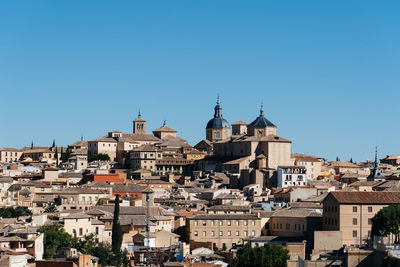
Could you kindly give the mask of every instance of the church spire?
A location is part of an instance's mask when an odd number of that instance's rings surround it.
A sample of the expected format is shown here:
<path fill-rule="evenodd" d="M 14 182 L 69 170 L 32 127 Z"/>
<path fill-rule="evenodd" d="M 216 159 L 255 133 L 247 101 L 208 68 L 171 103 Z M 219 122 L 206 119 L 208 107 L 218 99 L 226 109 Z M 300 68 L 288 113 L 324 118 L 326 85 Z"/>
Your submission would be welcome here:
<path fill-rule="evenodd" d="M 260 116 L 265 116 L 263 114 L 264 110 L 263 107 L 263 103 L 261 103 L 260 114 Z"/>
<path fill-rule="evenodd" d="M 217 99 L 217 103 L 214 109 L 215 110 L 214 117 L 215 118 L 222 118 L 222 109 L 220 105 L 220 98 L 218 94 Z"/>

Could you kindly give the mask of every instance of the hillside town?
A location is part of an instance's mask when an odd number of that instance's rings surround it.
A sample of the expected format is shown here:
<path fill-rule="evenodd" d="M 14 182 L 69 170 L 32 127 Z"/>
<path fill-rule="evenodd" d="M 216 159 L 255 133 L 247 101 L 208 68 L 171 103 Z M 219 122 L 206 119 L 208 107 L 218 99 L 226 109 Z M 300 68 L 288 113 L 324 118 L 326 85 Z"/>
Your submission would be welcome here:
<path fill-rule="evenodd" d="M 105 130 L 92 140 L 81 139 L 66 146 L 58 146 L 56 139 L 50 140 L 47 147 L 33 143 L 20 147 L 0 147 L 0 266 L 26 267 L 69 266 L 73 267 L 94 266 L 192 266 L 196 267 L 257 266 L 238 262 L 245 249 L 267 247 L 271 249 L 282 248 L 286 266 L 380 266 L 383 261 L 398 267 L 400 263 L 399 230 L 379 230 L 380 211 L 400 202 L 400 155 L 379 155 L 379 148 L 371 151 L 371 160 L 356 162 L 351 159 L 328 160 L 319 156 L 317 151 L 312 155 L 296 153 L 291 146 L 297 135 L 280 137 L 278 123 L 268 116 L 262 105 L 251 110 L 254 120 L 247 122 L 243 121 L 229 122 L 224 118 L 219 97 L 213 110 L 202 111 L 210 114 L 210 121 L 199 122 L 205 126 L 204 139 L 191 145 L 164 121 L 157 130 L 147 129 L 146 114 L 139 112 L 132 123 L 132 131 Z"/>

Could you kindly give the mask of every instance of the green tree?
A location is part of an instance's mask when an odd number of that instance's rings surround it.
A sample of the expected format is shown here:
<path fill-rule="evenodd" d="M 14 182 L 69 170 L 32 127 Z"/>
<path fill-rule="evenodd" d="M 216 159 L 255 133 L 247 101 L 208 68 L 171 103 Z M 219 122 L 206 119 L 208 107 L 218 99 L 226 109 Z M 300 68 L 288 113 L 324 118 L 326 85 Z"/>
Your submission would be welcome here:
<path fill-rule="evenodd" d="M 6 207 L 0 208 L 0 217 L 3 218 L 14 218 L 22 216 L 31 216 L 32 214 L 32 212 L 26 207 L 18 206 L 16 207 Z"/>
<path fill-rule="evenodd" d="M 113 254 L 111 245 L 108 243 L 102 242 L 98 244 L 93 248 L 92 255 L 99 258 L 99 264 L 102 266 L 107 266 L 114 265 L 115 259 L 114 254 Z"/>
<path fill-rule="evenodd" d="M 55 147 L 55 151 L 56 165 L 57 169 L 59 166 L 59 162 L 58 151 L 58 147 Z"/>
<path fill-rule="evenodd" d="M 253 248 L 248 244 L 241 248 L 237 252 L 237 256 L 234 260 L 234 266 L 237 267 L 286 267 L 286 263 L 289 258 L 288 250 L 280 245 L 267 243 L 264 247 L 257 247 Z"/>
<path fill-rule="evenodd" d="M 122 242 L 122 229 L 119 220 L 119 195 L 116 195 L 115 201 L 114 212 L 112 230 L 112 250 L 115 255 L 119 255 L 120 253 L 121 246 Z"/>
<path fill-rule="evenodd" d="M 72 242 L 72 238 L 71 235 L 66 232 L 62 226 L 56 223 L 55 223 L 51 225 L 44 225 L 39 228 L 39 232 L 44 233 L 44 243 L 43 241 L 44 249 L 44 255 L 45 259 L 51 259 L 56 253 L 59 248 L 66 247 L 71 247 Z"/>
<path fill-rule="evenodd" d="M 63 152 L 63 148 L 61 148 L 61 156 L 60 158 L 63 163 L 68 161 L 68 160 L 71 156 L 72 151 L 70 147 L 69 146 L 66 148 L 66 152 L 64 154 Z"/>
<path fill-rule="evenodd" d="M 378 236 L 387 236 L 392 233 L 395 237 L 395 242 L 397 243 L 399 242 L 400 226 L 400 204 L 393 204 L 384 208 L 379 211 L 375 215 L 372 219 L 372 225 L 371 234 Z"/>
<path fill-rule="evenodd" d="M 96 154 L 92 155 L 89 159 L 89 162 L 96 161 L 96 160 L 105 161 L 109 161 L 110 159 L 109 155 L 108 154 L 104 154 L 100 153 L 101 154 Z"/>
<path fill-rule="evenodd" d="M 58 211 L 57 207 L 53 204 L 51 204 L 47 206 L 44 211 L 46 213 L 53 213 L 58 212 Z"/>

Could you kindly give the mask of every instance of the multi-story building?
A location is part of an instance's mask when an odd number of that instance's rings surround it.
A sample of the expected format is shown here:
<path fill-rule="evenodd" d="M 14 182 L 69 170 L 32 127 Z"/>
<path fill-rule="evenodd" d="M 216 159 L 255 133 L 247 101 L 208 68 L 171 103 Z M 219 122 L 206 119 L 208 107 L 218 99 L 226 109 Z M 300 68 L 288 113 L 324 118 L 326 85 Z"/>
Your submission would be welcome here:
<path fill-rule="evenodd" d="M 109 137 L 105 137 L 95 138 L 95 139 L 88 141 L 88 154 L 89 160 L 93 155 L 100 154 L 107 154 L 110 158 L 111 161 L 116 161 L 117 145 L 117 141 L 113 138 Z"/>
<path fill-rule="evenodd" d="M 292 160 L 294 161 L 294 165 L 299 166 L 303 166 L 306 168 L 307 178 L 308 181 L 315 180 L 320 175 L 321 171 L 322 164 L 322 160 L 319 158 L 303 154 L 291 154 Z"/>
<path fill-rule="evenodd" d="M 18 149 L 14 148 L 0 148 L 0 162 L 5 163 L 11 163 L 19 161 L 22 155 L 22 151 Z"/>
<path fill-rule="evenodd" d="M 294 237 L 310 237 L 314 231 L 321 230 L 322 226 L 322 214 L 314 211 L 315 210 L 297 209 L 282 209 L 275 212 L 271 217 L 268 223 L 269 224 L 270 234 L 275 236 Z"/>
<path fill-rule="evenodd" d="M 186 224 L 190 240 L 196 242 L 207 242 L 218 248 L 226 247 L 228 250 L 237 244 L 242 244 L 244 238 L 260 236 L 261 232 L 260 218 L 252 214 L 201 214 L 187 218 Z"/>
<path fill-rule="evenodd" d="M 279 166 L 277 170 L 277 183 L 278 187 L 282 188 L 296 186 L 306 186 L 307 184 L 307 177 L 306 170 L 305 166 Z"/>
<path fill-rule="evenodd" d="M 265 117 L 263 107 L 261 107 L 259 116 L 251 123 L 247 127 L 246 134 L 238 135 L 234 135 L 229 140 L 214 141 L 213 146 L 214 161 L 221 162 L 221 167 L 223 163 L 230 163 L 233 159 L 234 163 L 244 158 L 250 161 L 250 164 L 245 164 L 244 168 L 253 168 L 267 170 L 276 170 L 279 165 L 291 165 L 291 141 L 276 135 L 277 127 Z M 264 155 L 264 159 L 258 159 L 259 155 Z M 264 164 L 258 165 L 257 161 L 264 162 Z M 237 170 L 236 173 L 240 173 L 241 170 Z"/>
<path fill-rule="evenodd" d="M 28 160 L 42 162 L 46 162 L 50 164 L 54 164 L 58 161 L 60 161 L 61 155 L 61 148 L 53 147 L 33 147 L 29 148 L 25 147 L 22 150 L 22 157 L 24 160 Z"/>
<path fill-rule="evenodd" d="M 350 246 L 359 246 L 367 243 L 371 238 L 371 232 L 372 222 L 371 220 L 378 211 L 391 204 L 400 203 L 400 192 L 365 192 L 343 191 L 337 191 L 333 192 L 330 192 L 327 197 L 323 200 L 323 230 L 338 231 L 342 232 L 342 239 L 343 245 Z"/>
<path fill-rule="evenodd" d="M 162 153 L 152 145 L 145 145 L 135 148 L 127 154 L 125 163 L 128 168 L 133 169 L 146 169 L 151 171 L 155 171 L 156 169 L 156 160 L 162 159 Z"/>

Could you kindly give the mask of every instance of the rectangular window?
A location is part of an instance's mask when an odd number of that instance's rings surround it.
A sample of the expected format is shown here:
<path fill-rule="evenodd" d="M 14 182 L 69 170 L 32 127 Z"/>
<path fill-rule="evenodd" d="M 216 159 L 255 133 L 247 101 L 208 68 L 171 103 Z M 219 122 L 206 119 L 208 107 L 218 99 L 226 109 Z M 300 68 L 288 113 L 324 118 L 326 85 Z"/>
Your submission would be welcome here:
<path fill-rule="evenodd" d="M 368 220 L 368 225 L 372 225 L 372 219 L 370 217 Z"/>
<path fill-rule="evenodd" d="M 372 207 L 368 207 L 368 212 L 372 212 Z"/>
<path fill-rule="evenodd" d="M 215 221 L 213 219 L 211 222 L 212 227 L 213 226 L 215 225 Z"/>
<path fill-rule="evenodd" d="M 252 234 L 252 236 L 255 236 L 255 231 L 253 229 Z"/>
<path fill-rule="evenodd" d="M 219 225 L 222 226 L 223 225 L 223 221 L 221 220 L 219 220 Z"/>
<path fill-rule="evenodd" d="M 237 219 L 236 224 L 236 226 L 239 226 L 239 221 Z"/>
<path fill-rule="evenodd" d="M 227 234 L 229 236 L 231 236 L 231 231 L 228 231 Z"/>
<path fill-rule="evenodd" d="M 79 235 L 82 236 L 83 234 L 83 229 L 81 228 L 79 228 Z"/>
<path fill-rule="evenodd" d="M 248 236 L 248 232 L 246 231 L 244 231 L 244 236 L 248 237 L 246 236 Z"/>
<path fill-rule="evenodd" d="M 194 231 L 194 236 L 198 236 L 198 231 Z"/>
<path fill-rule="evenodd" d="M 357 218 L 353 218 L 353 225 L 357 225 Z"/>
<path fill-rule="evenodd" d="M 207 221 L 203 220 L 203 226 L 206 226 L 206 222 Z"/>
<path fill-rule="evenodd" d="M 206 231 L 203 231 L 203 237 L 206 237 Z"/>
<path fill-rule="evenodd" d="M 353 212 L 357 212 L 357 206 L 353 206 Z"/>
<path fill-rule="evenodd" d="M 223 231 L 219 231 L 219 236 L 223 236 Z"/>
<path fill-rule="evenodd" d="M 236 231 L 236 236 L 239 236 L 239 231 Z"/>
<path fill-rule="evenodd" d="M 353 237 L 357 237 L 357 230 L 353 230 L 353 235 L 352 233 Z"/>
<path fill-rule="evenodd" d="M 211 236 L 215 236 L 215 232 L 213 231 L 211 231 Z"/>
<path fill-rule="evenodd" d="M 194 222 L 194 226 L 197 226 L 198 225 L 198 221 L 195 220 Z"/>
<path fill-rule="evenodd" d="M 231 225 L 231 221 L 229 219 L 227 222 L 228 227 L 229 226 Z"/>

